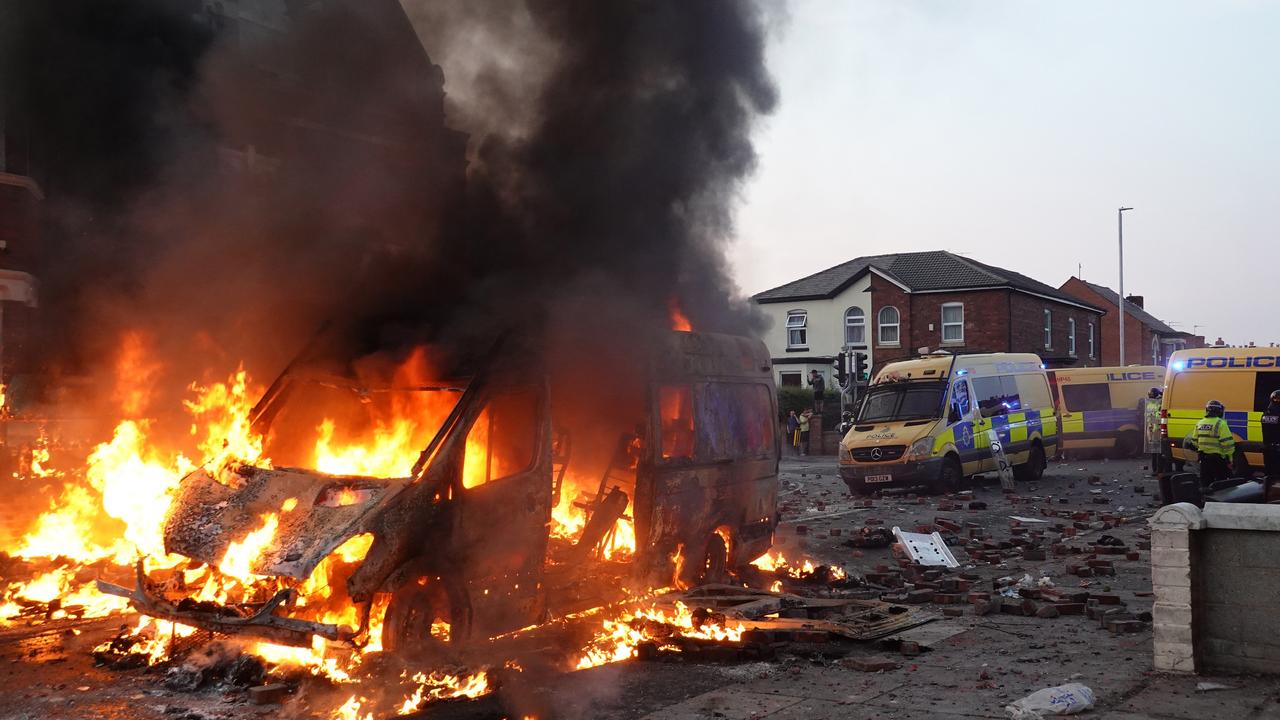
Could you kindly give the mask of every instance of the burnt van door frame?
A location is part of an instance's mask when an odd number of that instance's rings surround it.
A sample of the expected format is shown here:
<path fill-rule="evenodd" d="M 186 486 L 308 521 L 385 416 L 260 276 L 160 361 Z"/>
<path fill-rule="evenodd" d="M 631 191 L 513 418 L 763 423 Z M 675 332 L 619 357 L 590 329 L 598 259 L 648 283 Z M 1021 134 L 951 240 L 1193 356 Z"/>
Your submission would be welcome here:
<path fill-rule="evenodd" d="M 494 388 L 482 395 L 455 429 L 451 439 L 449 463 L 454 473 L 450 483 L 458 513 L 451 544 L 468 579 L 502 576 L 539 576 L 544 562 L 551 511 L 552 469 L 548 394 L 545 385 Z M 530 461 L 523 469 L 502 477 L 491 478 L 492 468 L 486 469 L 486 481 L 474 487 L 463 488 L 467 440 L 479 420 L 492 418 L 483 413 L 504 398 L 526 392 L 534 394 L 532 417 L 533 442 Z"/>

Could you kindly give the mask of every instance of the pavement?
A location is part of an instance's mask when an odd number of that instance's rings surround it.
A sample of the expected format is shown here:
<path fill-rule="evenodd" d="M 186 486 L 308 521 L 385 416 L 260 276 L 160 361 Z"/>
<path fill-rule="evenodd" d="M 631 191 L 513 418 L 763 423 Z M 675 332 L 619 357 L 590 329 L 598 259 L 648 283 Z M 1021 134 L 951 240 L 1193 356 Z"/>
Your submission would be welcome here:
<path fill-rule="evenodd" d="M 1055 591 L 1030 602 L 1038 608 L 1071 606 L 1062 596 L 1083 594 L 1135 618 L 1151 608 L 1150 571 L 1145 519 L 1156 509 L 1156 482 L 1139 460 L 1052 462 L 1044 478 L 1007 495 L 992 476 L 974 484 L 971 497 L 898 495 L 870 498 L 852 497 L 837 476 L 834 457 L 785 458 L 781 472 L 783 518 L 775 547 L 789 557 L 839 565 L 851 573 L 891 575 L 899 564 L 889 548 L 854 548 L 845 543 L 863 527 L 894 527 L 913 531 L 945 521 L 960 529 L 951 548 L 962 566 L 945 577 L 969 583 L 961 603 L 938 603 L 930 592 L 924 606 L 946 617 L 878 643 L 831 642 L 788 645 L 768 662 L 713 664 L 633 661 L 538 679 L 540 718 L 773 720 L 842 718 L 893 719 L 1004 718 L 1005 706 L 1037 690 L 1072 681 L 1092 688 L 1098 704 L 1087 716 L 1120 720 L 1280 719 L 1280 678 L 1180 676 L 1153 673 L 1150 624 L 1138 621 L 1125 632 L 1111 632 L 1083 614 L 1047 618 L 998 612 L 977 614 L 968 593 L 991 593 L 998 609 L 1004 605 L 995 590 L 1001 578 L 1049 578 Z M 121 620 L 94 626 L 0 638 L 0 718 L 162 718 L 315 717 L 301 697 L 282 706 L 252 706 L 239 694 L 218 690 L 179 694 L 165 689 L 155 672 L 94 669 L 87 650 Z M 488 702 L 434 705 L 417 717 L 507 718 L 496 698 Z M 1122 554 L 1095 555 L 1095 561 L 1111 562 L 1114 574 L 1081 576 L 1096 544 L 1106 534 L 1125 546 Z M 1009 544 L 1039 533 L 1045 560 Z M 986 536 L 970 546 L 969 532 Z M 333 706 L 314 697 L 314 708 Z M 1044 522 L 1014 521 L 1011 516 Z"/>

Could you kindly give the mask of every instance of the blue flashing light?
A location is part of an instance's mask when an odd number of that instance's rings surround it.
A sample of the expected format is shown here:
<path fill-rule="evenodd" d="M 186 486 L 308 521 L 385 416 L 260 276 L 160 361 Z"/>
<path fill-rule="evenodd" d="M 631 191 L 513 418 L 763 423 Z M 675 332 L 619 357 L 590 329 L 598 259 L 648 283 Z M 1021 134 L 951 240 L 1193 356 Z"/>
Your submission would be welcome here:
<path fill-rule="evenodd" d="M 1176 372 L 1180 372 L 1185 369 L 1186 363 L 1183 361 L 1177 361 L 1172 364 L 1172 369 Z"/>
<path fill-rule="evenodd" d="M 1046 365 L 1042 363 L 1041 365 L 1040 363 L 1040 367 L 1042 370 L 1046 369 Z"/>
<path fill-rule="evenodd" d="M 968 371 L 964 369 L 959 369 L 956 374 L 959 375 L 965 375 L 969 372 Z"/>

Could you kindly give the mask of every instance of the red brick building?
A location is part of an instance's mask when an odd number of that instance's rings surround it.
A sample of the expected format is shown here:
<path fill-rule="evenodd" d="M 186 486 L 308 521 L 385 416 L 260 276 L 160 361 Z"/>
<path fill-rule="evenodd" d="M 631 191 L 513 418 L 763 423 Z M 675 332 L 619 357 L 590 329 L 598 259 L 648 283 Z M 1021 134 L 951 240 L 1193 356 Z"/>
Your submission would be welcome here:
<path fill-rule="evenodd" d="M 944 251 L 927 251 L 860 258 L 756 295 L 753 299 L 775 318 L 775 328 L 766 339 L 778 367 L 801 362 L 814 366 L 844 348 L 869 352 L 873 371 L 890 362 L 938 350 L 961 353 L 1026 352 L 1038 354 L 1048 367 L 1099 366 L 1103 340 L 1099 329 L 1104 310 L 1024 275 Z M 865 317 L 866 332 L 846 335 L 845 346 L 818 346 L 818 341 L 830 335 L 812 326 L 815 317 L 825 325 L 847 305 L 846 322 Z M 798 348 L 788 339 L 794 336 L 803 316 L 806 343 Z M 865 345 L 850 345 L 849 337 L 865 339 Z"/>
<path fill-rule="evenodd" d="M 1179 349 L 1205 347 L 1204 337 L 1176 330 L 1146 311 L 1143 297 L 1129 295 L 1125 302 L 1125 364 L 1164 365 L 1173 352 Z M 1119 348 L 1119 294 L 1108 287 L 1090 283 L 1073 276 L 1060 287 L 1060 291 L 1085 303 L 1106 309 L 1106 313 L 1102 320 L 1103 353 L 1102 360 L 1105 366 L 1120 365 Z"/>

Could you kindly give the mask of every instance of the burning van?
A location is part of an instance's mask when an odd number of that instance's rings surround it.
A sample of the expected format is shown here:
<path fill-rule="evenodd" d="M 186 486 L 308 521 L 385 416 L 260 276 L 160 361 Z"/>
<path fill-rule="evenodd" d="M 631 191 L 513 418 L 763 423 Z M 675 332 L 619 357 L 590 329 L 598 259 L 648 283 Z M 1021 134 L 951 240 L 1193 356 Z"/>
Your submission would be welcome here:
<path fill-rule="evenodd" d="M 188 559 L 185 566 L 147 573 L 139 562 L 136 588 L 99 583 L 106 592 L 126 596 L 140 613 L 214 631 L 249 635 L 276 643 L 309 646 L 318 638 L 391 650 L 490 636 L 523 627 L 570 608 L 557 589 L 609 569 L 651 586 L 682 585 L 719 579 L 769 550 L 776 525 L 778 450 L 776 397 L 767 350 L 755 339 L 707 333 L 672 332 L 648 364 L 644 409 L 588 490 L 573 499 L 581 522 L 567 532 L 552 511 L 570 504 L 564 480 L 574 462 L 571 437 L 553 422 L 551 387 L 543 372 L 522 368 L 502 351 L 471 377 L 441 381 L 420 362 L 407 362 L 388 375 L 361 371 L 334 373 L 295 363 L 271 385 L 248 418 L 262 443 L 261 458 L 197 469 L 182 480 L 164 525 L 165 549 Z M 610 553 L 622 532 L 634 532 L 634 549 Z"/>

